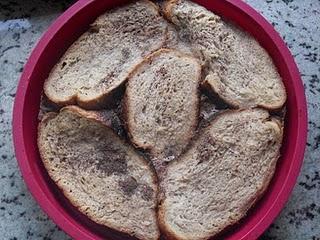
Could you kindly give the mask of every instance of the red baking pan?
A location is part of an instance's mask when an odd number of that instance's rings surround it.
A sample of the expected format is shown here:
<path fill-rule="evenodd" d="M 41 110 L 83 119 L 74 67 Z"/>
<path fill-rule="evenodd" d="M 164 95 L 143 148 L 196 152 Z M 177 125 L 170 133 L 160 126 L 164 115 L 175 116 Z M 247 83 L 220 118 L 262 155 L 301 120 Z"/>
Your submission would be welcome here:
<path fill-rule="evenodd" d="M 38 203 L 56 224 L 74 239 L 122 239 L 126 237 L 95 223 L 77 211 L 65 198 L 48 176 L 42 164 L 37 147 L 37 130 L 40 99 L 44 81 L 50 70 L 64 52 L 88 27 L 93 20 L 105 11 L 119 4 L 123 4 L 127 1 L 97 0 L 82 0 L 77 2 L 64 13 L 53 23 L 42 37 L 33 51 L 26 64 L 20 80 L 15 99 L 13 115 L 13 136 L 16 156 L 24 179 L 30 191 Z M 304 89 L 296 64 L 286 45 L 272 26 L 257 12 L 241 0 L 230 0 L 206 1 L 196 0 L 197 3 L 235 23 L 255 37 L 271 56 L 283 79 L 287 93 L 287 112 L 285 120 L 284 141 L 274 177 L 267 191 L 261 199 L 242 221 L 226 231 L 221 238 L 228 240 L 246 240 L 257 239 L 268 227 L 280 212 L 288 199 L 297 179 L 303 160 L 307 134 L 307 110 Z"/>

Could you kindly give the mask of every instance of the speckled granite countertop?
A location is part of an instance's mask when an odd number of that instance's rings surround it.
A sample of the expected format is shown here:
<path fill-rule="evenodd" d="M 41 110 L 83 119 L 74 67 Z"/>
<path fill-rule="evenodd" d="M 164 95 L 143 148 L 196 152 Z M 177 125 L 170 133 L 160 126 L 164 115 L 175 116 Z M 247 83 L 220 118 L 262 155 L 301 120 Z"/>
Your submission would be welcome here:
<path fill-rule="evenodd" d="M 12 111 L 16 88 L 24 65 L 31 51 L 41 35 L 55 18 L 66 8 L 70 5 L 72 1 L 58 0 L 1 0 L 0 5 L 0 160 L 0 239 L 47 239 L 60 240 L 69 239 L 41 210 L 27 190 L 19 172 L 13 149 L 11 130 Z M 274 223 L 261 239 L 276 240 L 320 240 L 320 80 L 320 0 L 245 0 L 265 16 L 275 27 L 280 33 L 292 52 L 298 65 L 303 79 L 308 101 L 309 123 L 309 131 L 307 147 L 303 167 L 293 193 L 285 208 Z"/>

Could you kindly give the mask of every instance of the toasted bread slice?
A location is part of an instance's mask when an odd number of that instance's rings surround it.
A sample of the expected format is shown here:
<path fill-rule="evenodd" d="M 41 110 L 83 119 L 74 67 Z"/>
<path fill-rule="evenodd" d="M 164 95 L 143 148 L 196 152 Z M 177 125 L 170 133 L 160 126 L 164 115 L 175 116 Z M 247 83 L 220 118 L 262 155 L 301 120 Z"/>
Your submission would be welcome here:
<path fill-rule="evenodd" d="M 110 10 L 99 17 L 96 20 L 90 27 L 66 52 L 52 70 L 44 84 L 44 91 L 47 97 L 55 103 L 61 106 L 77 104 L 86 109 L 98 109 L 106 106 L 112 103 L 116 95 L 131 71 L 143 60 L 145 56 L 162 47 L 165 42 L 167 29 L 167 22 L 160 16 L 158 7 L 153 3 L 147 0 L 140 0 L 118 8 Z"/>
<path fill-rule="evenodd" d="M 176 161 L 172 161 L 167 168 L 167 172 L 162 181 L 162 197 L 159 209 L 159 222 L 162 229 L 170 239 L 198 240 L 207 239 L 219 233 L 227 227 L 239 221 L 260 197 L 266 189 L 274 172 L 282 140 L 282 126 L 277 120 L 271 118 L 266 110 L 258 109 L 241 110 L 227 111 L 218 116 L 204 132 L 193 142 L 191 147 Z"/>
<path fill-rule="evenodd" d="M 116 133 L 103 123 L 103 118 L 92 112 L 87 112 L 77 107 L 72 106 L 63 108 L 59 113 L 47 113 L 39 125 L 38 144 L 41 157 L 49 175 L 70 201 L 80 211 L 96 222 L 123 233 L 142 239 L 159 239 L 159 234 L 156 215 L 156 203 L 157 189 L 156 176 L 146 160 L 136 153 L 133 148 L 119 138 Z"/>
<path fill-rule="evenodd" d="M 163 166 L 164 162 L 177 157 L 187 145 L 194 134 L 198 122 L 199 108 L 199 101 L 198 90 L 201 74 L 201 67 L 195 58 L 193 58 L 174 50 L 161 49 L 150 56 L 132 73 L 127 83 L 124 102 L 124 113 L 127 130 L 132 142 L 138 147 L 150 151 L 155 166 L 158 171 Z"/>
<path fill-rule="evenodd" d="M 286 92 L 280 76 L 272 60 L 268 54 L 253 37 L 230 23 L 226 22 L 218 16 L 193 2 L 186 0 L 171 0 L 166 3 L 164 12 L 167 18 L 182 32 L 185 37 L 180 40 L 188 39 L 197 55 L 203 62 L 206 66 L 205 79 L 202 86 L 210 93 L 216 94 L 227 103 L 233 107 L 238 108 L 244 108 L 260 106 L 272 110 L 281 108 L 286 100 Z"/>

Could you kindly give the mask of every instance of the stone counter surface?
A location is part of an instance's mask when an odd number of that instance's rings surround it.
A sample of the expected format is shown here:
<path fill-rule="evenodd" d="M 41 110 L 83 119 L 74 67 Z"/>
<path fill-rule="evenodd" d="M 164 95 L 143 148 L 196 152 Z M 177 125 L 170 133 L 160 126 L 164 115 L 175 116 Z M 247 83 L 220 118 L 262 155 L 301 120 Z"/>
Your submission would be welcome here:
<path fill-rule="evenodd" d="M 0 240 L 41 239 L 63 240 L 71 239 L 53 223 L 41 210 L 28 191 L 21 177 L 14 154 L 11 131 L 12 111 L 17 84 L 25 63 L 30 53 L 42 34 L 57 16 L 63 12 L 72 2 L 63 0 L 0 0 L 0 7 Z M 308 126 L 309 130 L 307 147 L 303 166 L 297 183 L 288 203 L 276 220 L 260 239 L 267 240 L 320 240 L 320 81 L 320 0 L 245 0 L 252 6 L 265 16 L 279 32 L 287 44 L 295 58 L 303 79 L 308 102 L 309 121 Z"/>

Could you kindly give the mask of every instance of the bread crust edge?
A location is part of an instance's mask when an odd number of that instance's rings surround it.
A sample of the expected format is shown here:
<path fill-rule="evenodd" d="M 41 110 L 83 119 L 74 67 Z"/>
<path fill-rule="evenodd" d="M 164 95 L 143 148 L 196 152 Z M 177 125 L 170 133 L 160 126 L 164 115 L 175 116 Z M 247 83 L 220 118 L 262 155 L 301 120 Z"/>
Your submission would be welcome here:
<path fill-rule="evenodd" d="M 224 97 L 217 88 L 206 80 L 205 79 L 201 85 L 202 90 L 209 96 L 213 98 L 217 98 L 221 99 L 224 103 L 235 109 L 242 109 L 247 108 L 249 107 L 242 106 L 237 102 L 232 100 L 232 99 Z M 258 104 L 255 106 L 251 106 L 251 108 L 255 108 L 257 107 L 265 109 L 271 111 L 276 111 L 280 109 L 285 105 L 286 101 L 286 91 L 282 81 L 281 82 L 282 87 L 284 90 L 284 95 L 281 96 L 281 99 L 278 104 L 269 105 L 265 104 Z"/>

